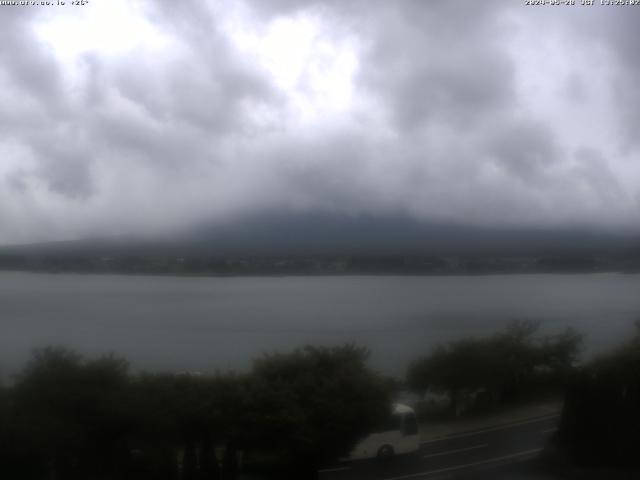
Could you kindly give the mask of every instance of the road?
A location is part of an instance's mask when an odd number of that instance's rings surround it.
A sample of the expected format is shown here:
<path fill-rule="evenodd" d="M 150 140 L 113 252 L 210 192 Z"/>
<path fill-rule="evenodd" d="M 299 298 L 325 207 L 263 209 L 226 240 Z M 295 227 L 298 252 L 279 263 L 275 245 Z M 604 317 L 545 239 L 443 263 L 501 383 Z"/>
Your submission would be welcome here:
<path fill-rule="evenodd" d="M 321 480 L 432 480 L 439 478 L 474 479 L 541 479 L 546 477 L 531 473 L 535 468 L 535 460 L 550 436 L 556 428 L 559 415 L 548 415 L 543 417 L 539 417 L 475 431 L 462 433 L 423 443 L 419 451 L 410 455 L 399 456 L 386 463 L 372 460 L 345 463 L 319 472 Z"/>

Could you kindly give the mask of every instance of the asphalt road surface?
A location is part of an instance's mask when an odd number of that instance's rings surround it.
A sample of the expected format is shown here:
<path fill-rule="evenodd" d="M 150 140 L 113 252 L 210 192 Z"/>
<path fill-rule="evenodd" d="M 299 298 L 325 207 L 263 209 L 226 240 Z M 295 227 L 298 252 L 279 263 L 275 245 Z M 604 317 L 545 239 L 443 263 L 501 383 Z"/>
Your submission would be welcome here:
<path fill-rule="evenodd" d="M 536 472 L 536 459 L 550 436 L 556 428 L 559 415 L 548 415 L 476 431 L 462 433 L 423 443 L 419 451 L 414 454 L 399 456 L 387 462 L 373 460 L 349 462 L 319 471 L 321 480 L 432 480 L 442 478 L 469 479 L 540 479 L 548 478 Z"/>

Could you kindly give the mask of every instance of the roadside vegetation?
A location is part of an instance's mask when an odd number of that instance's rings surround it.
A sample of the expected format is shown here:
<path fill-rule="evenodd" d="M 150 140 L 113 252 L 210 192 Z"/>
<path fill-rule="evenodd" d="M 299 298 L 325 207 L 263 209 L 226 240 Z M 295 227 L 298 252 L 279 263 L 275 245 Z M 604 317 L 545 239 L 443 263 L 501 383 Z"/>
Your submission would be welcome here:
<path fill-rule="evenodd" d="M 240 462 L 245 471 L 256 470 L 273 478 L 314 478 L 319 464 L 346 454 L 371 425 L 382 422 L 389 413 L 390 399 L 386 381 L 366 367 L 367 350 L 351 345 L 331 348 L 309 347 L 286 354 L 266 355 L 256 360 L 249 374 L 220 373 L 213 375 L 183 374 L 131 374 L 125 361 L 114 356 L 88 360 L 66 349 L 49 348 L 37 351 L 31 361 L 10 386 L 0 390 L 0 478 L 28 480 L 154 479 L 207 480 L 237 478 Z"/>
<path fill-rule="evenodd" d="M 407 385 L 425 399 L 417 405 L 417 412 L 423 421 L 486 413 L 538 398 L 558 398 L 564 401 L 558 430 L 547 447 L 544 456 L 554 473 L 569 478 L 640 478 L 640 344 L 640 319 L 633 337 L 618 347 L 587 362 L 579 362 L 582 335 L 570 328 L 554 336 L 541 336 L 536 322 L 515 322 L 503 331 L 488 337 L 463 339 L 439 346 L 426 356 L 413 362 L 407 373 Z M 441 403 L 429 399 L 440 394 Z"/>
<path fill-rule="evenodd" d="M 0 386 L 0 478 L 32 480 L 230 480 L 242 478 L 316 478 L 318 469 L 348 454 L 361 437 L 387 421 L 394 393 L 407 388 L 419 394 L 418 415 L 429 420 L 429 396 L 440 395 L 447 418 L 501 409 L 537 398 L 552 396 L 566 398 L 558 434 L 553 439 L 554 458 L 568 465 L 627 468 L 637 465 L 640 449 L 636 438 L 640 428 L 640 323 L 635 337 L 616 350 L 585 364 L 577 365 L 583 336 L 570 329 L 552 336 L 540 335 L 537 322 L 516 322 L 492 336 L 468 338 L 441 345 L 409 366 L 405 382 L 384 377 L 367 367 L 368 350 L 352 344 L 335 347 L 306 347 L 287 353 L 268 354 L 255 359 L 251 371 L 243 373 L 132 373 L 126 360 L 113 356 L 86 358 L 62 347 L 37 350 L 22 371 L 8 384 Z"/>
<path fill-rule="evenodd" d="M 637 321 L 635 336 L 616 349 L 595 359 L 577 371 L 569 384 L 558 432 L 547 453 L 566 470 L 576 472 L 575 468 L 597 469 L 634 470 L 637 474 L 623 478 L 636 478 L 640 469 L 640 444 L 638 437 L 640 430 L 640 321 Z M 610 478 L 618 478 L 612 472 Z"/>
<path fill-rule="evenodd" d="M 511 324 L 503 331 L 488 337 L 471 337 L 438 346 L 430 354 L 415 361 L 408 367 L 407 386 L 423 398 L 439 394 L 447 400 L 444 409 L 440 408 L 440 415 L 456 417 L 464 413 L 491 410 L 544 395 L 562 395 L 578 359 L 582 342 L 582 335 L 570 328 L 557 335 L 547 336 L 538 335 L 539 323 L 531 321 L 519 321 Z M 443 404 L 425 399 L 418 410 L 426 420 Z"/>

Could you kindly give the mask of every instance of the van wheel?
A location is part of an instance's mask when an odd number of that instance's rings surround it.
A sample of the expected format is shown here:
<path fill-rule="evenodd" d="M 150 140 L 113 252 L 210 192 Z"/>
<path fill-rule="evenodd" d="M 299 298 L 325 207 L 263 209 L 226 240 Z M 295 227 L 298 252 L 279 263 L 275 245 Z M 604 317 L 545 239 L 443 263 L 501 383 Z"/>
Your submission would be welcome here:
<path fill-rule="evenodd" d="M 384 460 L 389 459 L 393 457 L 395 453 L 393 447 L 389 445 L 382 445 L 384 446 L 380 447 L 377 453 L 377 458 L 381 460 Z"/>

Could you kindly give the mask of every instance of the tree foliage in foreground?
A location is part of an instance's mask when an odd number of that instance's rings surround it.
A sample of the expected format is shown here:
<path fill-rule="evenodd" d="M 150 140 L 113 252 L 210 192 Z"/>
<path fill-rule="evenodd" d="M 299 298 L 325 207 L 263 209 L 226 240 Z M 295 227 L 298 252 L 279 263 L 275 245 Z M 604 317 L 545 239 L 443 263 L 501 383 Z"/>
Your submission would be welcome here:
<path fill-rule="evenodd" d="M 37 351 L 11 387 L 0 388 L 0 478 L 28 480 L 111 480 L 130 479 L 233 480 L 238 474 L 238 451 L 276 453 L 280 463 L 289 463 L 297 478 L 314 477 L 318 461 L 333 460 L 347 453 L 358 438 L 389 411 L 389 399 L 386 384 L 366 367 L 367 351 L 352 345 L 330 348 L 308 347 L 291 353 L 266 355 L 258 359 L 250 373 L 243 375 L 229 373 L 208 375 L 162 373 L 131 375 L 124 360 L 111 356 L 88 360 L 67 349 L 49 348 Z"/>
<path fill-rule="evenodd" d="M 49 478 L 77 478 L 82 471 L 89 476 L 101 471 L 114 472 L 120 462 L 118 457 L 122 452 L 122 440 L 130 428 L 131 417 L 124 399 L 128 388 L 127 363 L 111 356 L 85 362 L 78 354 L 62 349 L 47 348 L 36 352 L 24 371 L 20 374 L 10 392 L 13 444 L 17 455 L 30 459 L 28 473 L 39 479 L 40 470 L 45 470 Z"/>
<path fill-rule="evenodd" d="M 321 462 L 326 462 L 347 454 L 363 434 L 390 414 L 390 398 L 386 381 L 366 368 L 367 350 L 352 345 L 332 348 L 306 347 L 289 354 L 279 354 L 267 355 L 255 361 L 250 384 L 253 398 L 258 400 L 249 410 L 257 416 L 254 422 L 261 438 L 256 439 L 260 444 L 270 438 L 273 446 L 287 452 L 295 458 L 297 465 L 311 476 Z"/>
<path fill-rule="evenodd" d="M 640 322 L 638 322 L 635 337 L 613 351 L 596 359 L 579 370 L 572 380 L 567 393 L 560 423 L 557 439 L 572 463 L 595 467 L 640 467 L 640 443 L 637 438 L 640 431 Z"/>
<path fill-rule="evenodd" d="M 562 385 L 576 362 L 583 337 L 570 328 L 558 335 L 537 337 L 538 323 L 529 321 L 513 322 L 503 331 L 490 337 L 468 338 L 438 346 L 432 353 L 412 363 L 407 372 L 407 384 L 415 391 L 423 393 L 427 390 L 445 392 L 449 397 L 452 409 L 456 412 L 461 395 L 466 392 L 483 391 L 495 402 L 501 403 L 513 401 L 534 390 Z"/>

